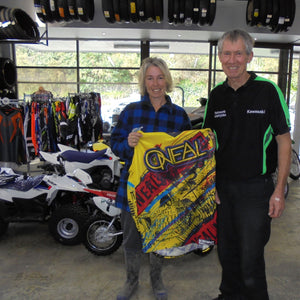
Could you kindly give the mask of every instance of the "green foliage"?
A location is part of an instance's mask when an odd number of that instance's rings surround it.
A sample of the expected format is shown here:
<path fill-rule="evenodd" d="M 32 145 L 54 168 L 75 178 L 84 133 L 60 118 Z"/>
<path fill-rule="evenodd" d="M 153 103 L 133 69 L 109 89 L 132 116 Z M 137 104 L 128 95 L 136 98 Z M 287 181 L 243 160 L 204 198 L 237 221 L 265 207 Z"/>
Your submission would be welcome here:
<path fill-rule="evenodd" d="M 18 46 L 16 49 L 16 58 L 17 66 L 28 66 L 59 67 L 76 67 L 76 52 L 64 52 L 54 51 L 56 52 L 48 51 L 38 51 L 31 48 L 22 46 Z"/>
<path fill-rule="evenodd" d="M 290 101 L 290 105 L 295 106 L 297 94 L 298 89 L 298 85 L 299 79 L 298 80 L 299 72 L 299 59 L 293 59 L 293 65 L 291 82 L 291 86 Z"/>
<path fill-rule="evenodd" d="M 134 52 L 101 52 L 101 49 L 93 49 L 93 51 L 79 51 L 79 74 L 77 74 L 77 60 L 74 41 L 68 41 L 69 48 L 74 51 L 58 51 L 50 46 L 49 49 L 42 45 L 31 47 L 20 45 L 16 45 L 16 60 L 17 66 L 19 99 L 25 94 L 33 94 L 41 85 L 46 89 L 51 91 L 55 97 L 66 97 L 69 93 L 98 91 L 102 97 L 102 104 L 110 105 L 121 99 L 126 98 L 130 95 L 138 93 L 137 80 L 140 63 L 140 53 Z M 197 99 L 208 96 L 209 70 L 209 56 L 200 54 L 154 53 L 150 55 L 163 58 L 169 67 L 173 78 L 175 89 L 171 96 L 175 103 L 182 105 L 182 98 L 184 98 L 184 106 L 193 107 L 200 105 Z M 248 70 L 252 70 L 265 77 L 277 82 L 278 75 L 273 73 L 278 72 L 278 58 L 258 56 L 253 58 Z M 291 100 L 294 101 L 298 86 L 298 77 L 299 61 L 294 59 L 294 66 L 291 84 Z M 212 86 L 226 79 L 218 59 L 216 65 L 217 70 L 212 77 Z M 59 49 L 59 41 L 51 43 Z"/>

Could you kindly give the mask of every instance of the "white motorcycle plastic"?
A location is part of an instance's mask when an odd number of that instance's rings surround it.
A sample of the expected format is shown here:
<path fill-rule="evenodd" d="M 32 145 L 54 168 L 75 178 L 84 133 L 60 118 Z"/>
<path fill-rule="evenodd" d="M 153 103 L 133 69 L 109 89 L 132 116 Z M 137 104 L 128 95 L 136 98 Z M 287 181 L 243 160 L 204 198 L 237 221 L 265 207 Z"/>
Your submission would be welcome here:
<path fill-rule="evenodd" d="M 114 206 L 119 179 L 122 166 L 118 158 L 112 152 L 110 148 L 106 146 L 99 151 L 93 152 L 81 152 L 67 146 L 59 145 L 60 152 L 54 153 L 41 152 L 40 154 L 46 162 L 46 170 L 54 172 L 58 174 L 62 174 L 76 170 L 81 169 L 88 173 L 92 179 L 92 183 L 87 183 L 85 190 L 94 196 L 87 202 L 89 211 L 89 215 L 83 227 L 83 243 L 90 252 L 96 255 L 108 255 L 116 251 L 122 243 L 123 237 L 121 229 L 120 216 L 121 210 Z"/>
<path fill-rule="evenodd" d="M 49 153 L 41 151 L 40 154 L 45 161 L 49 164 L 49 170 L 51 170 L 61 174 L 68 173 L 72 173 L 74 170 L 79 169 L 83 170 L 91 176 L 92 182 L 89 186 L 96 189 L 103 190 L 109 190 L 116 191 L 119 181 L 122 165 L 118 157 L 114 155 L 109 146 L 102 150 L 94 152 L 82 152 L 67 146 L 59 144 L 60 152 L 54 153 Z"/>
<path fill-rule="evenodd" d="M 101 256 L 112 254 L 114 252 L 121 246 L 123 239 L 123 233 L 121 229 L 120 217 L 121 211 L 119 208 L 115 207 L 116 192 L 112 191 L 94 191 L 90 191 L 98 196 L 93 196 L 93 201 L 96 208 L 91 216 L 87 220 L 84 226 L 84 230 L 83 243 L 87 250 L 96 255 Z"/>

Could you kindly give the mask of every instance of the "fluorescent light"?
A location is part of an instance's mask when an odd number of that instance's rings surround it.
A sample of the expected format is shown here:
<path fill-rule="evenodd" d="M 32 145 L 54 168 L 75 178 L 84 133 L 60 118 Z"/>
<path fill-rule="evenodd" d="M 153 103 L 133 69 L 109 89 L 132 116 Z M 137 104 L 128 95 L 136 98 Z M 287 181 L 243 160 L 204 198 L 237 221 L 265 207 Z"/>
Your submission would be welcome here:
<path fill-rule="evenodd" d="M 140 44 L 126 44 L 114 43 L 114 48 L 117 49 L 138 49 L 140 48 Z M 165 44 L 151 45 L 151 42 L 150 44 L 150 48 L 153 49 L 169 49 L 169 44 Z"/>

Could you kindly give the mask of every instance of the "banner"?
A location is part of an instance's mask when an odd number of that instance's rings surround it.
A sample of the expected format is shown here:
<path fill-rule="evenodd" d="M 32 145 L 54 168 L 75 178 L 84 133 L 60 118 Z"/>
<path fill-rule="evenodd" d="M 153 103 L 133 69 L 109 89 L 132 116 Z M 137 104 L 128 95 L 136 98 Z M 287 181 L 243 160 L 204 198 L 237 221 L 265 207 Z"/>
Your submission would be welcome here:
<path fill-rule="evenodd" d="M 142 238 L 143 252 L 155 252 L 164 256 L 169 257 L 181 255 L 197 249 L 203 249 L 216 243 L 216 214 L 215 191 L 215 167 L 214 144 L 209 134 L 209 128 L 199 130 L 191 130 L 173 134 L 160 132 L 150 133 L 144 133 L 135 149 L 132 164 L 129 170 L 128 188 L 128 200 L 131 213 Z"/>

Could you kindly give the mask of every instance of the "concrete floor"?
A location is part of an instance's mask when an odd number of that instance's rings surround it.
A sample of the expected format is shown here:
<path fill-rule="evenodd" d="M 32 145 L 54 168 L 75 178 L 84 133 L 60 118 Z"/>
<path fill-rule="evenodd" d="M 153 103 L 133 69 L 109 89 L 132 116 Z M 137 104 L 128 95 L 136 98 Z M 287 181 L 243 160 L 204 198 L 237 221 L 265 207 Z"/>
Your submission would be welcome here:
<path fill-rule="evenodd" d="M 0 240 L 0 300 L 15 299 L 45 300 L 52 299 L 63 300 L 92 299 L 106 300 L 115 299 L 118 290 L 123 284 L 125 277 L 123 255 L 122 249 L 107 257 L 97 257 L 86 250 L 83 245 L 71 246 L 64 246 L 55 241 L 48 232 L 47 224 L 26 223 L 28 224 L 11 224 L 8 231 Z M 273 221 L 271 239 L 266 248 L 266 261 L 270 300 L 293 300 L 300 299 L 300 237 L 299 233 L 300 223 L 300 180 L 290 182 L 290 189 L 285 212 L 281 218 Z M 169 291 L 169 300 L 208 300 L 217 297 L 221 271 L 218 261 L 216 247 L 207 256 L 201 257 L 193 253 L 179 258 L 166 260 L 163 272 L 165 284 Z M 140 277 L 140 286 L 132 300 L 147 300 L 154 299 L 151 288 L 148 274 L 149 270 L 148 257 L 144 254 Z"/>

